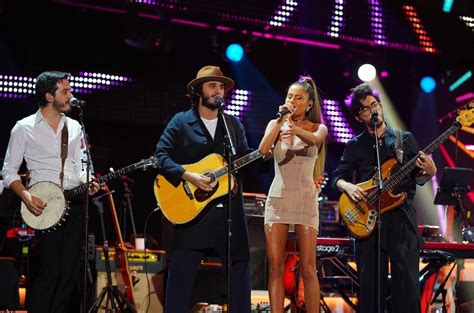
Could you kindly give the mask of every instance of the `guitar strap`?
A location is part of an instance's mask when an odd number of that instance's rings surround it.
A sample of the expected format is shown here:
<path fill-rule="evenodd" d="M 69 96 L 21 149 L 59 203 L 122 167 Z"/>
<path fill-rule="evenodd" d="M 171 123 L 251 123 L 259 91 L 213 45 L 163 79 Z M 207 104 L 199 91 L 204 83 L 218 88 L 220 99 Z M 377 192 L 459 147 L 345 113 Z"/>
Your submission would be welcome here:
<path fill-rule="evenodd" d="M 64 126 L 61 133 L 61 165 L 60 180 L 60 184 L 61 190 L 63 187 L 64 173 L 64 169 L 65 163 L 68 153 L 68 130 L 66 120 L 64 122 Z"/>
<path fill-rule="evenodd" d="M 399 164 L 402 164 L 403 160 L 403 140 L 402 131 L 398 129 L 395 129 L 396 140 L 395 141 L 395 147 L 394 145 L 396 155 L 398 160 Z"/>

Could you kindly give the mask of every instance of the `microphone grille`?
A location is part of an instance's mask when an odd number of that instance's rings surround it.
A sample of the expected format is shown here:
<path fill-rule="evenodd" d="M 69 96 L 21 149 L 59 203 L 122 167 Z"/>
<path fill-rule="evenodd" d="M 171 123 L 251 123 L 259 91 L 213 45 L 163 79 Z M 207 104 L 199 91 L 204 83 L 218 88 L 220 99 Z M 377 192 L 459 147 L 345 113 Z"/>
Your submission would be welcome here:
<path fill-rule="evenodd" d="M 215 103 L 219 106 L 223 106 L 225 104 L 223 99 L 219 95 L 215 95 L 214 98 L 215 99 Z"/>

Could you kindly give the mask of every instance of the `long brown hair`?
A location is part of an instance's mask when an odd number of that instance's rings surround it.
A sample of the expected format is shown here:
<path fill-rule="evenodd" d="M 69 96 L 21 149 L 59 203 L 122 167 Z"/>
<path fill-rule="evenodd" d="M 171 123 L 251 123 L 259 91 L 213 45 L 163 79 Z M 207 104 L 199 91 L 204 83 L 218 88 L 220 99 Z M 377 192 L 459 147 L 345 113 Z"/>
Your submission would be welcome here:
<path fill-rule="evenodd" d="M 308 112 L 305 113 L 307 119 L 313 123 L 318 124 L 322 124 L 323 120 L 320 102 L 320 99 L 315 82 L 309 75 L 305 75 L 299 77 L 298 81 L 294 82 L 290 87 L 294 85 L 300 86 L 305 89 L 308 93 L 309 97 L 309 101 L 313 101 L 313 104 Z M 324 171 L 326 155 L 326 145 L 325 140 L 321 145 L 318 150 L 318 157 L 316 161 L 313 173 L 313 177 L 316 181 L 317 177 L 324 176 Z"/>

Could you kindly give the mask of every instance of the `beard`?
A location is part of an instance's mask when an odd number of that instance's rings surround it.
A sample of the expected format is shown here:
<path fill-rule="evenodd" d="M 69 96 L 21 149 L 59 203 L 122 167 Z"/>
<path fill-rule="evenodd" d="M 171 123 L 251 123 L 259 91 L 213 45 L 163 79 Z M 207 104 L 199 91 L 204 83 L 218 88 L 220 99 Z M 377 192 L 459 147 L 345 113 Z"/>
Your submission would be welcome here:
<path fill-rule="evenodd" d="M 58 111 L 62 113 L 67 113 L 71 111 L 72 109 L 71 105 L 67 103 L 63 102 L 61 102 L 55 99 L 53 102 L 52 106 Z"/>
<path fill-rule="evenodd" d="M 378 129 L 380 127 L 385 123 L 383 118 L 379 118 L 376 124 Z M 366 126 L 373 130 L 374 130 L 374 126 L 372 122 L 368 121 L 370 122 L 366 123 Z"/>
<path fill-rule="evenodd" d="M 208 108 L 212 110 L 216 110 L 220 107 L 214 102 L 214 103 L 209 102 L 209 101 L 211 97 L 203 97 L 202 100 L 202 104 L 203 106 Z"/>
<path fill-rule="evenodd" d="M 380 127 L 382 124 L 383 126 L 384 120 L 381 119 L 376 121 L 378 122 L 376 123 L 377 127 Z M 374 127 L 372 126 L 374 126 L 372 122 L 370 122 L 366 125 L 368 126 L 372 128 Z"/>

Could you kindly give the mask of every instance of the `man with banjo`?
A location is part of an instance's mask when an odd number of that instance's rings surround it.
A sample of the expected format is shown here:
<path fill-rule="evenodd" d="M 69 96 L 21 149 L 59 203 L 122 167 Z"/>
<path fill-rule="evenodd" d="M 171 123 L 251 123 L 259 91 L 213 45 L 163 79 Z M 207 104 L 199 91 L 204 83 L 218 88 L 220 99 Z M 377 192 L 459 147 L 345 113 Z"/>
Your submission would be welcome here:
<path fill-rule="evenodd" d="M 33 195 L 21 181 L 18 171 L 24 159 L 31 176 L 30 186 L 39 185 L 46 186 L 51 185 L 52 189 L 68 190 L 85 183 L 86 175 L 83 163 L 85 147 L 81 125 L 76 121 L 64 115 L 71 110 L 72 91 L 69 81 L 70 73 L 47 71 L 37 76 L 35 88 L 36 98 L 39 108 L 36 113 L 18 121 L 12 129 L 3 168 L 4 185 L 21 198 L 27 210 L 35 216 L 41 216 L 50 210 L 56 200 L 51 196 L 38 197 Z M 67 312 L 72 291 L 78 278 L 85 224 L 83 207 L 85 198 L 71 199 L 63 225 L 47 232 L 37 232 L 36 236 L 41 264 L 40 270 L 33 285 L 29 306 L 29 312 Z M 89 185 L 89 194 L 94 194 L 101 188 L 94 182 Z"/>

